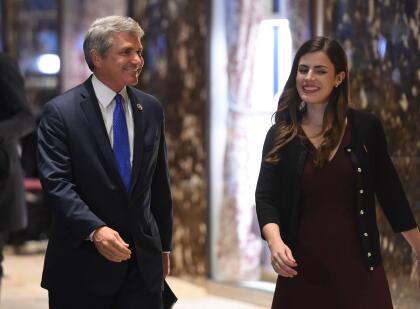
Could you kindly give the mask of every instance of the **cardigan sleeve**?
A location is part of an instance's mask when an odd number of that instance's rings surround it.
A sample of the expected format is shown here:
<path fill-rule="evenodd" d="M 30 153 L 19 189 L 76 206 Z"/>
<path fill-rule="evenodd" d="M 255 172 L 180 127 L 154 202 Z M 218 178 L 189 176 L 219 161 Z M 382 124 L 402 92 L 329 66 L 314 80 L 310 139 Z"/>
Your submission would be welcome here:
<path fill-rule="evenodd" d="M 275 126 L 272 126 L 268 132 L 264 144 L 263 149 L 261 166 L 255 194 L 257 215 L 259 224 L 261 230 L 267 223 L 275 223 L 280 226 L 279 214 L 278 209 L 280 201 L 280 171 L 279 164 L 271 164 L 264 161 L 265 157 L 272 148 L 274 143 L 275 131 Z"/>
<path fill-rule="evenodd" d="M 386 139 L 383 127 L 379 119 L 375 117 L 374 130 L 374 145 L 373 150 L 375 170 L 374 171 L 375 192 L 379 202 L 394 232 L 403 232 L 417 227 L 415 220 L 405 193 L 397 173 L 389 155 Z"/>

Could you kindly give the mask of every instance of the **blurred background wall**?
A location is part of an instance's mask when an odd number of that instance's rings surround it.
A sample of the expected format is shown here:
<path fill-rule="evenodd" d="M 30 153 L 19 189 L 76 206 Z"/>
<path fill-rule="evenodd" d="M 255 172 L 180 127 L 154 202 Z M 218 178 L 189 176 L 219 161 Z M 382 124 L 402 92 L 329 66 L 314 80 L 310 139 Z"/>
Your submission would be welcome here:
<path fill-rule="evenodd" d="M 18 59 L 25 76 L 28 95 L 38 113 L 49 98 L 83 81 L 90 73 L 85 63 L 81 47 L 86 29 L 95 18 L 115 14 L 133 16 L 145 30 L 144 45 L 145 66 L 138 87 L 158 97 L 165 107 L 168 150 L 174 201 L 174 250 L 172 256 L 173 274 L 209 277 L 217 281 L 248 285 L 260 289 L 273 290 L 275 275 L 271 269 L 266 245 L 260 238 L 255 215 L 254 192 L 263 142 L 296 49 L 313 35 L 324 34 L 337 38 L 344 46 L 350 61 L 352 98 L 356 107 L 369 110 L 379 116 L 384 124 L 389 144 L 389 151 L 400 175 L 418 222 L 420 222 L 420 129 L 416 122 L 420 120 L 419 96 L 420 76 L 420 0 L 393 1 L 333 0 L 204 0 L 198 1 L 178 0 L 2 0 L 0 8 L 0 49 L 8 52 Z M 379 217 L 384 257 L 395 304 L 404 298 L 418 304 L 420 298 L 414 287 L 411 251 L 400 236 L 393 233 L 379 210 Z M 34 170 L 30 176 L 37 177 Z"/>

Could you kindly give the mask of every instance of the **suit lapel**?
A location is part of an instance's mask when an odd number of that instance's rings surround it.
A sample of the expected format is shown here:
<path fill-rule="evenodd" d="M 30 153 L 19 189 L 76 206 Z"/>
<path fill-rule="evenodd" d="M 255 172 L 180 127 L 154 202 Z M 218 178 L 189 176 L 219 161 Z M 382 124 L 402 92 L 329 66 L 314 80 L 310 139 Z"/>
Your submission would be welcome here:
<path fill-rule="evenodd" d="M 95 94 L 91 82 L 91 77 L 84 83 L 84 87 L 81 93 L 82 99 L 80 103 L 81 108 L 86 118 L 87 125 L 93 135 L 97 145 L 101 152 L 105 160 L 105 162 L 111 173 L 113 178 L 116 179 L 123 192 L 126 192 L 126 190 L 118 170 L 117 167 L 114 155 L 105 126 L 102 114 Z"/>
<path fill-rule="evenodd" d="M 131 192 L 135 186 L 140 174 L 142 164 L 143 156 L 144 142 L 144 116 L 143 105 L 138 96 L 137 96 L 131 91 L 130 87 L 127 87 L 127 91 L 129 96 L 133 113 L 134 131 L 133 159 L 132 171 L 131 186 Z"/>

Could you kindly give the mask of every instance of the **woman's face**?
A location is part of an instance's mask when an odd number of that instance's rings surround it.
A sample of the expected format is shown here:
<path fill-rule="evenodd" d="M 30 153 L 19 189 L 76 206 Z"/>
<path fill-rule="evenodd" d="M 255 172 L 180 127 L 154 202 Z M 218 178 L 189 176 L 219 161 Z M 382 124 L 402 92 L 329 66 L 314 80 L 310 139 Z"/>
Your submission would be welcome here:
<path fill-rule="evenodd" d="M 342 82 L 345 76 L 344 72 L 337 73 L 336 75 L 334 66 L 327 55 L 322 51 L 315 52 L 304 54 L 299 60 L 296 78 L 296 85 L 300 98 L 308 104 L 327 104 L 330 95 L 335 86 Z"/>

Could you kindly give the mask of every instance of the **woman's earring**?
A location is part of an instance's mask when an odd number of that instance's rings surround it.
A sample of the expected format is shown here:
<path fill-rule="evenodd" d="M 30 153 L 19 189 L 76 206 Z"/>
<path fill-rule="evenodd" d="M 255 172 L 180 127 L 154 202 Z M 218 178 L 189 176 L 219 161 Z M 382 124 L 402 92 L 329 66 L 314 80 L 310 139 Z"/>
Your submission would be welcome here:
<path fill-rule="evenodd" d="M 300 105 L 299 106 L 299 111 L 302 112 L 306 107 L 306 102 L 305 101 L 301 101 Z"/>

